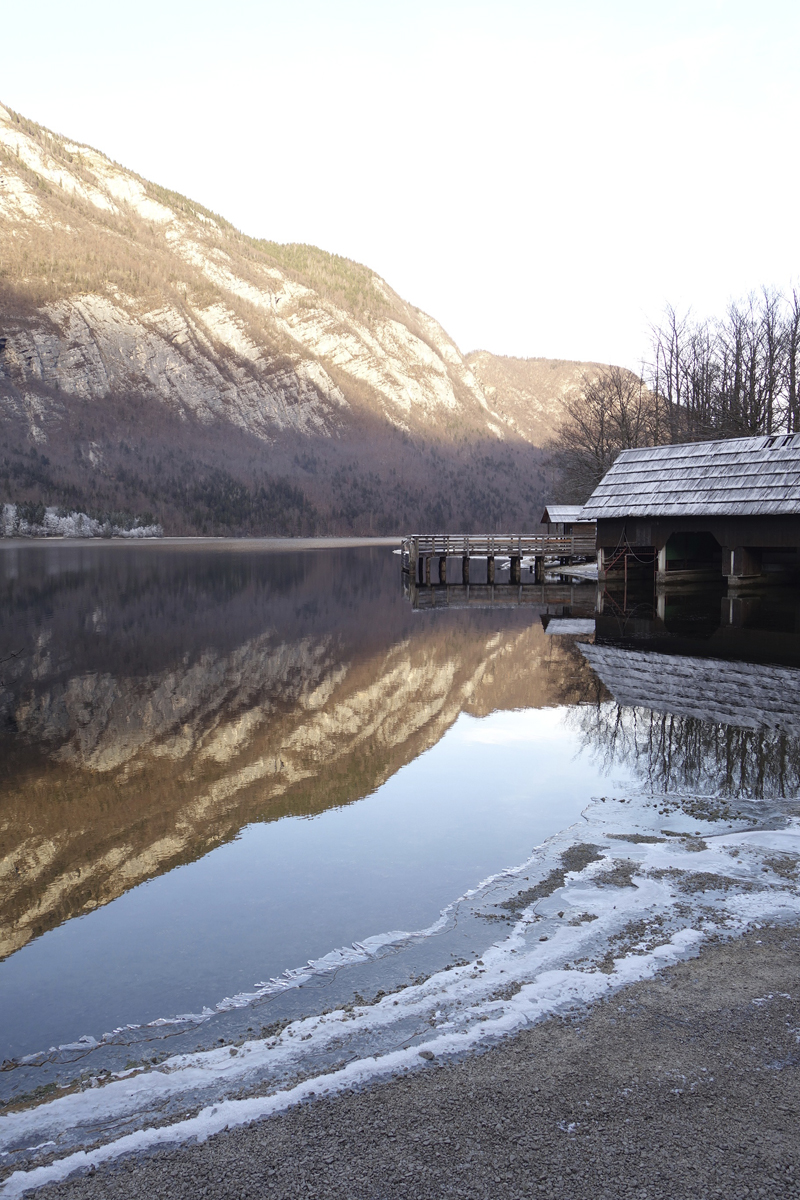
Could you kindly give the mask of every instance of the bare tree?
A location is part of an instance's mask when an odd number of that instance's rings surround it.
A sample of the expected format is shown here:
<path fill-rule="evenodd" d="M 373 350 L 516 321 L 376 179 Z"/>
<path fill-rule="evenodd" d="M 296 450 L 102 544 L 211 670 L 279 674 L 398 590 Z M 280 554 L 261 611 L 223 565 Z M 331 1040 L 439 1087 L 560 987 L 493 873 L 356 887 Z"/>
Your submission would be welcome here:
<path fill-rule="evenodd" d="M 669 441 L 674 442 L 680 441 L 683 430 L 683 415 L 687 409 L 687 353 L 694 335 L 689 315 L 679 318 L 673 306 L 666 306 L 664 324 L 653 329 L 653 346 L 652 383 L 655 394 L 662 398 L 670 431 Z"/>
<path fill-rule="evenodd" d="M 800 418 L 798 390 L 798 376 L 800 369 L 800 296 L 797 289 L 793 289 L 786 323 L 784 369 L 784 390 L 786 398 L 786 426 L 788 431 L 793 432 L 800 429 Z"/>
<path fill-rule="evenodd" d="M 789 298 L 774 290 L 765 288 L 741 302 L 731 304 L 721 320 L 698 320 L 667 306 L 662 324 L 652 327 L 650 360 L 641 377 L 615 366 L 585 379 L 581 393 L 565 403 L 561 427 L 550 444 L 551 460 L 559 472 L 558 497 L 564 501 L 583 502 L 623 449 L 639 446 L 800 431 L 800 292 L 794 290 Z"/>
<path fill-rule="evenodd" d="M 690 314 L 680 317 L 671 306 L 666 309 L 663 323 L 652 329 L 651 361 L 645 378 L 664 406 L 670 441 L 701 440 L 777 432 L 798 428 L 798 360 L 800 356 L 800 301 L 795 292 L 789 301 L 778 292 L 764 287 L 759 295 L 750 295 L 744 302 L 731 304 L 721 321 L 694 320 Z"/>
<path fill-rule="evenodd" d="M 663 440 L 665 426 L 660 398 L 644 385 L 642 379 L 622 368 L 611 366 L 596 376 L 585 376 L 580 394 L 565 401 L 562 423 L 549 447 L 559 475 L 559 497 L 579 503 L 586 499 L 623 449 L 650 444 Z"/>

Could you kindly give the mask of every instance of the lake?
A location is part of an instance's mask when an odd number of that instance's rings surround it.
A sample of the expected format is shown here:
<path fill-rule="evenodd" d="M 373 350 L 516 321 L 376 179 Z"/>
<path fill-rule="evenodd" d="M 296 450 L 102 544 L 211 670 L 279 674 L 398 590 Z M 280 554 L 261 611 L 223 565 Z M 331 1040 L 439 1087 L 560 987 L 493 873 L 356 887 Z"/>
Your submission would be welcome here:
<path fill-rule="evenodd" d="M 786 820 L 800 779 L 800 625 L 795 599 L 779 593 L 731 602 L 721 592 L 624 601 L 563 580 L 538 591 L 474 589 L 470 602 L 440 590 L 434 607 L 402 582 L 399 558 L 388 546 L 300 549 L 248 543 L 49 544 L 0 543 L 0 739 L 3 888 L 0 903 L 0 1057 L 20 1068 L 3 1076 L 7 1093 L 71 1069 L 98 1042 L 118 1069 L 167 1037 L 192 1052 L 262 1028 L 272 1019 L 302 1016 L 388 990 L 483 953 L 499 936 L 491 914 L 467 914 L 463 900 L 580 822 L 590 801 L 634 794 L 721 797 L 718 814 L 685 817 L 691 823 L 732 815 L 731 803 L 778 802 Z"/>

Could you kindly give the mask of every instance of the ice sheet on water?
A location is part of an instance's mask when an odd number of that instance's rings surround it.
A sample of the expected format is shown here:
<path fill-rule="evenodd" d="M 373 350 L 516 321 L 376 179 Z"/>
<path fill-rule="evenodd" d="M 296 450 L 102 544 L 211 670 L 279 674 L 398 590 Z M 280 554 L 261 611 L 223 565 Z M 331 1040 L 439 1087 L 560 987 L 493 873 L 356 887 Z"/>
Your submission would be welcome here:
<path fill-rule="evenodd" d="M 0 1152 L 18 1168 L 0 1189 L 2 1196 L 19 1196 L 26 1189 L 138 1149 L 197 1138 L 280 1111 L 293 1104 L 415 1069 L 431 1069 L 419 1050 L 440 1058 L 476 1050 L 537 1020 L 583 1006 L 695 952 L 710 935 L 730 936 L 762 921 L 800 917 L 800 892 L 794 864 L 800 861 L 800 822 L 773 814 L 772 828 L 754 828 L 752 819 L 724 823 L 672 810 L 669 830 L 661 830 L 667 797 L 640 797 L 631 801 L 600 799 L 586 809 L 583 822 L 551 838 L 526 863 L 484 881 L 455 903 L 488 917 L 506 917 L 512 921 L 481 956 L 367 1004 L 291 1021 L 278 1035 L 171 1057 L 155 1068 L 122 1073 L 112 1081 L 0 1119 Z M 425 930 L 412 934 L 394 930 L 329 954 L 266 986 L 289 987 L 309 972 L 334 970 L 341 962 L 366 959 L 431 933 Z M 59 1158 L 37 1166 L 45 1143 L 50 1157 L 56 1144 Z M 227 1001 L 246 1003 L 253 992 Z M 431 930 L 448 920 L 448 909 Z"/>

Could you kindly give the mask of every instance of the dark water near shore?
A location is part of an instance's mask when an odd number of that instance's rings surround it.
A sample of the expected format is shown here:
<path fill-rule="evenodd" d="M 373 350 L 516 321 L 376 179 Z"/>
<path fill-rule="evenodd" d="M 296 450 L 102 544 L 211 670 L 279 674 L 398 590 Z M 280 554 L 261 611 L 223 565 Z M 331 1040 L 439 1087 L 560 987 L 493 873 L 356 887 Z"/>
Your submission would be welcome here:
<path fill-rule="evenodd" d="M 515 607 L 510 603 L 415 612 L 402 592 L 399 559 L 384 547 L 308 551 L 50 544 L 0 547 L 0 1014 L 0 1057 L 20 1055 L 125 1025 L 202 1009 L 340 946 L 392 930 L 425 930 L 460 893 L 528 855 L 532 847 L 577 820 L 591 795 L 634 787 L 750 796 L 796 794 L 800 777 L 800 697 L 795 598 L 777 595 L 731 605 L 724 596 L 677 598 L 658 608 L 649 597 L 629 611 L 608 598 L 597 611 L 593 584 Z"/>

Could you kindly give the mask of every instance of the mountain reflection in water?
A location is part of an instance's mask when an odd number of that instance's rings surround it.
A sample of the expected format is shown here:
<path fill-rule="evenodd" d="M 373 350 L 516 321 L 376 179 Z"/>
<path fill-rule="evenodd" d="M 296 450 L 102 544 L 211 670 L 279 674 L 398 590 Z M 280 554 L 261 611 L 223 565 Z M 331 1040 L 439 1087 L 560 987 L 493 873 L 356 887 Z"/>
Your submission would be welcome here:
<path fill-rule="evenodd" d="M 462 712 L 480 717 L 494 710 L 581 703 L 605 694 L 575 647 L 544 636 L 536 611 L 412 614 L 400 596 L 398 560 L 385 548 L 270 553 L 224 548 L 35 545 L 0 549 L 3 619 L 0 635 L 0 760 L 3 764 L 0 955 L 5 957 L 48 929 L 108 902 L 147 879 L 202 856 L 252 822 L 316 813 L 359 800 L 437 742 Z"/>

